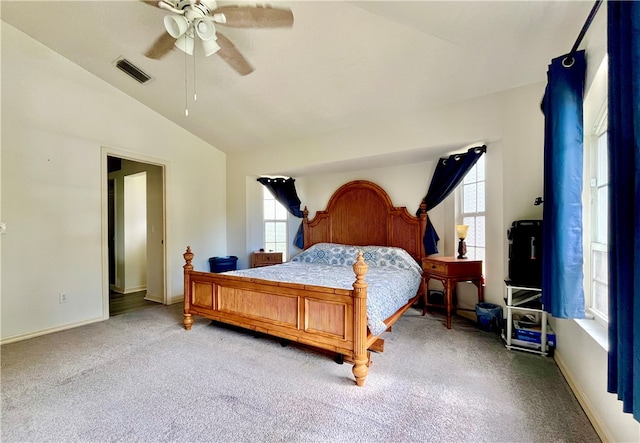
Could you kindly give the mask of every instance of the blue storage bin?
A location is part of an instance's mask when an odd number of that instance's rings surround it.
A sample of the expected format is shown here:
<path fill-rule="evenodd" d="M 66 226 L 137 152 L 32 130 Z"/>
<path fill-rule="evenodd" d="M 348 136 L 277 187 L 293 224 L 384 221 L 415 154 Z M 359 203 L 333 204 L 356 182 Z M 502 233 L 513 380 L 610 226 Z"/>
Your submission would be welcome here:
<path fill-rule="evenodd" d="M 210 272 L 218 273 L 237 269 L 237 261 L 238 257 L 234 256 L 223 256 L 221 257 L 213 257 L 209 258 Z"/>

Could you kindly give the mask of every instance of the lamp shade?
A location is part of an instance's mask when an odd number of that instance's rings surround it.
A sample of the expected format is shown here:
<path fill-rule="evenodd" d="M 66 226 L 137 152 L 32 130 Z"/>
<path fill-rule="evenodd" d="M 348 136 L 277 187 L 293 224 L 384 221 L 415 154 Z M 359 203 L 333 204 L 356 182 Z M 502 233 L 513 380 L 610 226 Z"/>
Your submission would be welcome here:
<path fill-rule="evenodd" d="M 173 37 L 177 39 L 178 38 L 185 34 L 189 26 L 189 22 L 184 16 L 174 15 L 164 16 L 164 25 L 167 32 Z"/>
<path fill-rule="evenodd" d="M 201 40 L 201 41 L 205 56 L 209 56 L 215 53 L 221 49 L 219 45 L 218 45 L 216 41 L 217 39 L 213 38 L 215 39 L 205 40 Z"/>
<path fill-rule="evenodd" d="M 184 33 L 181 37 L 176 40 L 175 45 L 176 47 L 189 55 L 193 55 L 194 47 L 194 38 Z"/>
<path fill-rule="evenodd" d="M 200 19 L 196 21 L 196 22 L 194 27 L 198 36 L 201 40 L 206 41 L 214 39 L 215 35 L 215 28 L 212 22 L 205 19 Z"/>
<path fill-rule="evenodd" d="M 469 225 L 456 225 L 456 233 L 458 238 L 461 239 L 466 239 L 469 227 Z"/>

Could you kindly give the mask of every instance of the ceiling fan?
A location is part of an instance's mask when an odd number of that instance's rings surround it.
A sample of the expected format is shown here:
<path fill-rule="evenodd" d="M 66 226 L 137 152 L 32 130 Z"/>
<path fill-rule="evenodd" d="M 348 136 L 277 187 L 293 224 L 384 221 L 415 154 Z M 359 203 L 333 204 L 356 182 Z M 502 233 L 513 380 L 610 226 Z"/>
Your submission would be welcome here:
<path fill-rule="evenodd" d="M 275 8 L 268 6 L 223 6 L 217 7 L 216 0 L 162 0 L 158 1 L 144 1 L 144 3 L 172 12 L 164 18 L 165 31 L 144 54 L 148 57 L 154 59 L 160 59 L 175 47 L 190 55 L 193 55 L 196 38 L 200 40 L 206 57 L 216 53 L 241 75 L 250 74 L 254 69 L 228 38 L 215 29 L 217 25 L 239 28 L 260 28 L 291 27 L 293 23 L 293 13 L 288 9 Z"/>

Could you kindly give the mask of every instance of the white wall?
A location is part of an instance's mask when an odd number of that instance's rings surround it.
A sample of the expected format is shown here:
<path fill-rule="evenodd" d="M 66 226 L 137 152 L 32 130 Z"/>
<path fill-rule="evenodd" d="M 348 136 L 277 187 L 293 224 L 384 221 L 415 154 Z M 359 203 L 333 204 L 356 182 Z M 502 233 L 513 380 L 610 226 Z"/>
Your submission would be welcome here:
<path fill-rule="evenodd" d="M 183 294 L 182 253 L 189 244 L 196 254 L 194 265 L 199 269 L 207 269 L 209 256 L 226 254 L 225 181 L 226 159 L 224 154 L 2 21 L 2 172 L 2 221 L 7 222 L 7 234 L 1 237 L 2 277 L 0 338 L 6 342 L 106 318 L 103 301 L 108 282 L 105 278 L 106 254 L 102 234 L 106 227 L 103 209 L 102 180 L 106 180 L 106 165 L 102 164 L 102 147 L 129 154 L 129 158 L 155 159 L 154 163 L 166 165 L 166 213 L 167 289 L 169 298 L 179 300 Z M 68 303 L 59 304 L 58 292 L 67 292 Z"/>

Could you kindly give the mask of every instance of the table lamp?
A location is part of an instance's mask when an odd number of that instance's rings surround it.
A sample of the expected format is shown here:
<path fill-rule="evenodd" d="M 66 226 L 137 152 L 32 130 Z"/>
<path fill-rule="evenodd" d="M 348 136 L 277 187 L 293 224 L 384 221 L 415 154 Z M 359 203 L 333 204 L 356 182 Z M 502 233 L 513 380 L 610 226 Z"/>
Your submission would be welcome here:
<path fill-rule="evenodd" d="M 458 252 L 457 259 L 467 259 L 466 254 L 467 250 L 465 241 L 469 227 L 468 225 L 456 225 L 456 232 L 459 239 Z"/>

